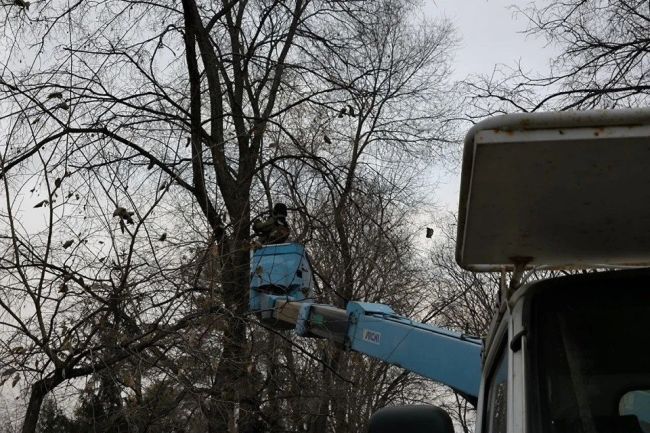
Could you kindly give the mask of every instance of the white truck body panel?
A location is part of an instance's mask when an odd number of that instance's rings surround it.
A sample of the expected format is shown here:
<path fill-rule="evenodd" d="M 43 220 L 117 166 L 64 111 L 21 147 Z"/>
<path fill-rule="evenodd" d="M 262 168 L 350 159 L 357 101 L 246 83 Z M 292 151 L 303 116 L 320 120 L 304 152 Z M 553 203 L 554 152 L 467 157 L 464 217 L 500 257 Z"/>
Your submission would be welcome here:
<path fill-rule="evenodd" d="M 601 110 L 573 112 L 512 114 L 491 118 L 476 125 L 466 134 L 460 202 L 457 250 L 457 261 L 463 268 L 475 271 L 491 271 L 521 267 L 543 267 L 549 269 L 642 266 L 650 266 L 650 119 L 650 109 L 632 110 Z"/>

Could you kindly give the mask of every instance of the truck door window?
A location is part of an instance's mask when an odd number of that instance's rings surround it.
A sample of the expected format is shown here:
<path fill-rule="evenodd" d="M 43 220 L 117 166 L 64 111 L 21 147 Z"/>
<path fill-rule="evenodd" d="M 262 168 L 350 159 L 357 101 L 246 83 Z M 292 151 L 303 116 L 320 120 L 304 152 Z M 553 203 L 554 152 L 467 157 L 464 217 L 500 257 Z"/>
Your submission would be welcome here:
<path fill-rule="evenodd" d="M 501 351 L 501 354 L 493 372 L 489 383 L 487 403 L 487 433 L 506 433 L 507 425 L 507 389 L 508 367 L 508 360 L 506 346 L 504 345 Z"/>
<path fill-rule="evenodd" d="M 537 396 L 535 407 L 540 411 L 538 431 L 554 433 L 650 433 L 650 351 L 647 347 L 650 312 L 650 293 L 646 284 L 622 284 L 591 287 L 586 291 L 577 286 L 564 291 L 560 298 L 550 291 L 540 293 L 533 305 L 536 334 L 532 349 L 540 385 L 532 389 Z"/>

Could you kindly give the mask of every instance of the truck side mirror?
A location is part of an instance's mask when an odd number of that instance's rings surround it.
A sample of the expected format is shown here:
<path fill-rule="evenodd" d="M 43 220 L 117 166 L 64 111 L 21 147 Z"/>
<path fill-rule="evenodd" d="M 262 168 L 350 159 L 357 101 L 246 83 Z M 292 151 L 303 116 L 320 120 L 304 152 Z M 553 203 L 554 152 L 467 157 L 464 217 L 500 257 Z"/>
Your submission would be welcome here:
<path fill-rule="evenodd" d="M 428 405 L 404 405 L 396 406 L 386 407 L 375 412 L 370 419 L 369 426 L 369 433 L 393 433 L 397 432 L 420 433 L 454 433 L 452 421 L 447 412 L 440 408 Z"/>

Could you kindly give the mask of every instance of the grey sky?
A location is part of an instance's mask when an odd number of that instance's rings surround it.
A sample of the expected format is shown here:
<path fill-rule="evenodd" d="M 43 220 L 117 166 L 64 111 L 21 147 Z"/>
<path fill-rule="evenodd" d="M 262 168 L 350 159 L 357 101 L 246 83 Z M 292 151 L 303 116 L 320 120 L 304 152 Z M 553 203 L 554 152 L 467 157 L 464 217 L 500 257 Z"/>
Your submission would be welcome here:
<path fill-rule="evenodd" d="M 469 75 L 480 74 L 490 74 L 498 63 L 514 67 L 519 61 L 527 71 L 543 71 L 547 69 L 549 60 L 554 50 L 547 46 L 544 40 L 522 34 L 528 24 L 526 18 L 515 13 L 511 6 L 515 4 L 523 8 L 531 1 L 499 0 L 425 0 L 425 8 L 430 16 L 443 16 L 449 18 L 456 28 L 460 42 L 455 54 L 454 69 L 454 80 L 462 80 Z M 440 183 L 436 194 L 439 205 L 453 211 L 457 210 L 460 172 L 453 175 L 444 175 L 439 179 Z"/>
<path fill-rule="evenodd" d="M 461 38 L 461 43 L 456 54 L 455 70 L 457 77 L 461 79 L 469 74 L 490 73 L 497 63 L 512 65 L 519 60 L 528 68 L 543 68 L 547 66 L 549 56 L 552 51 L 543 40 L 527 36 L 522 33 L 528 25 L 526 18 L 514 12 L 512 5 L 523 7 L 532 2 L 527 1 L 501 0 L 429 0 L 425 7 L 434 16 L 443 16 L 449 18 L 455 25 Z"/>

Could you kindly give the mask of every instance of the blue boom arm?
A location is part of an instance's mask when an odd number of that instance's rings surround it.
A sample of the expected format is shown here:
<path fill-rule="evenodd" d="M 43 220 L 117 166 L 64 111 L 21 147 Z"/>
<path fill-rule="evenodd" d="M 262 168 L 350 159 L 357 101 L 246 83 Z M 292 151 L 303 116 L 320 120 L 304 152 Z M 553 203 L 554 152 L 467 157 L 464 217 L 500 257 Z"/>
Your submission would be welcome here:
<path fill-rule="evenodd" d="M 478 397 L 481 374 L 481 356 L 482 344 L 480 340 L 434 326 L 417 322 L 398 315 L 387 305 L 358 302 L 349 302 L 345 310 L 313 302 L 313 279 L 310 263 L 303 246 L 298 244 L 279 244 L 266 246 L 254 252 L 251 263 L 251 278 L 250 309 L 259 314 L 262 320 L 269 325 L 285 329 L 293 327 L 298 335 L 327 338 L 344 345 L 347 349 L 362 353 L 413 372 L 448 386 L 475 402 Z"/>

